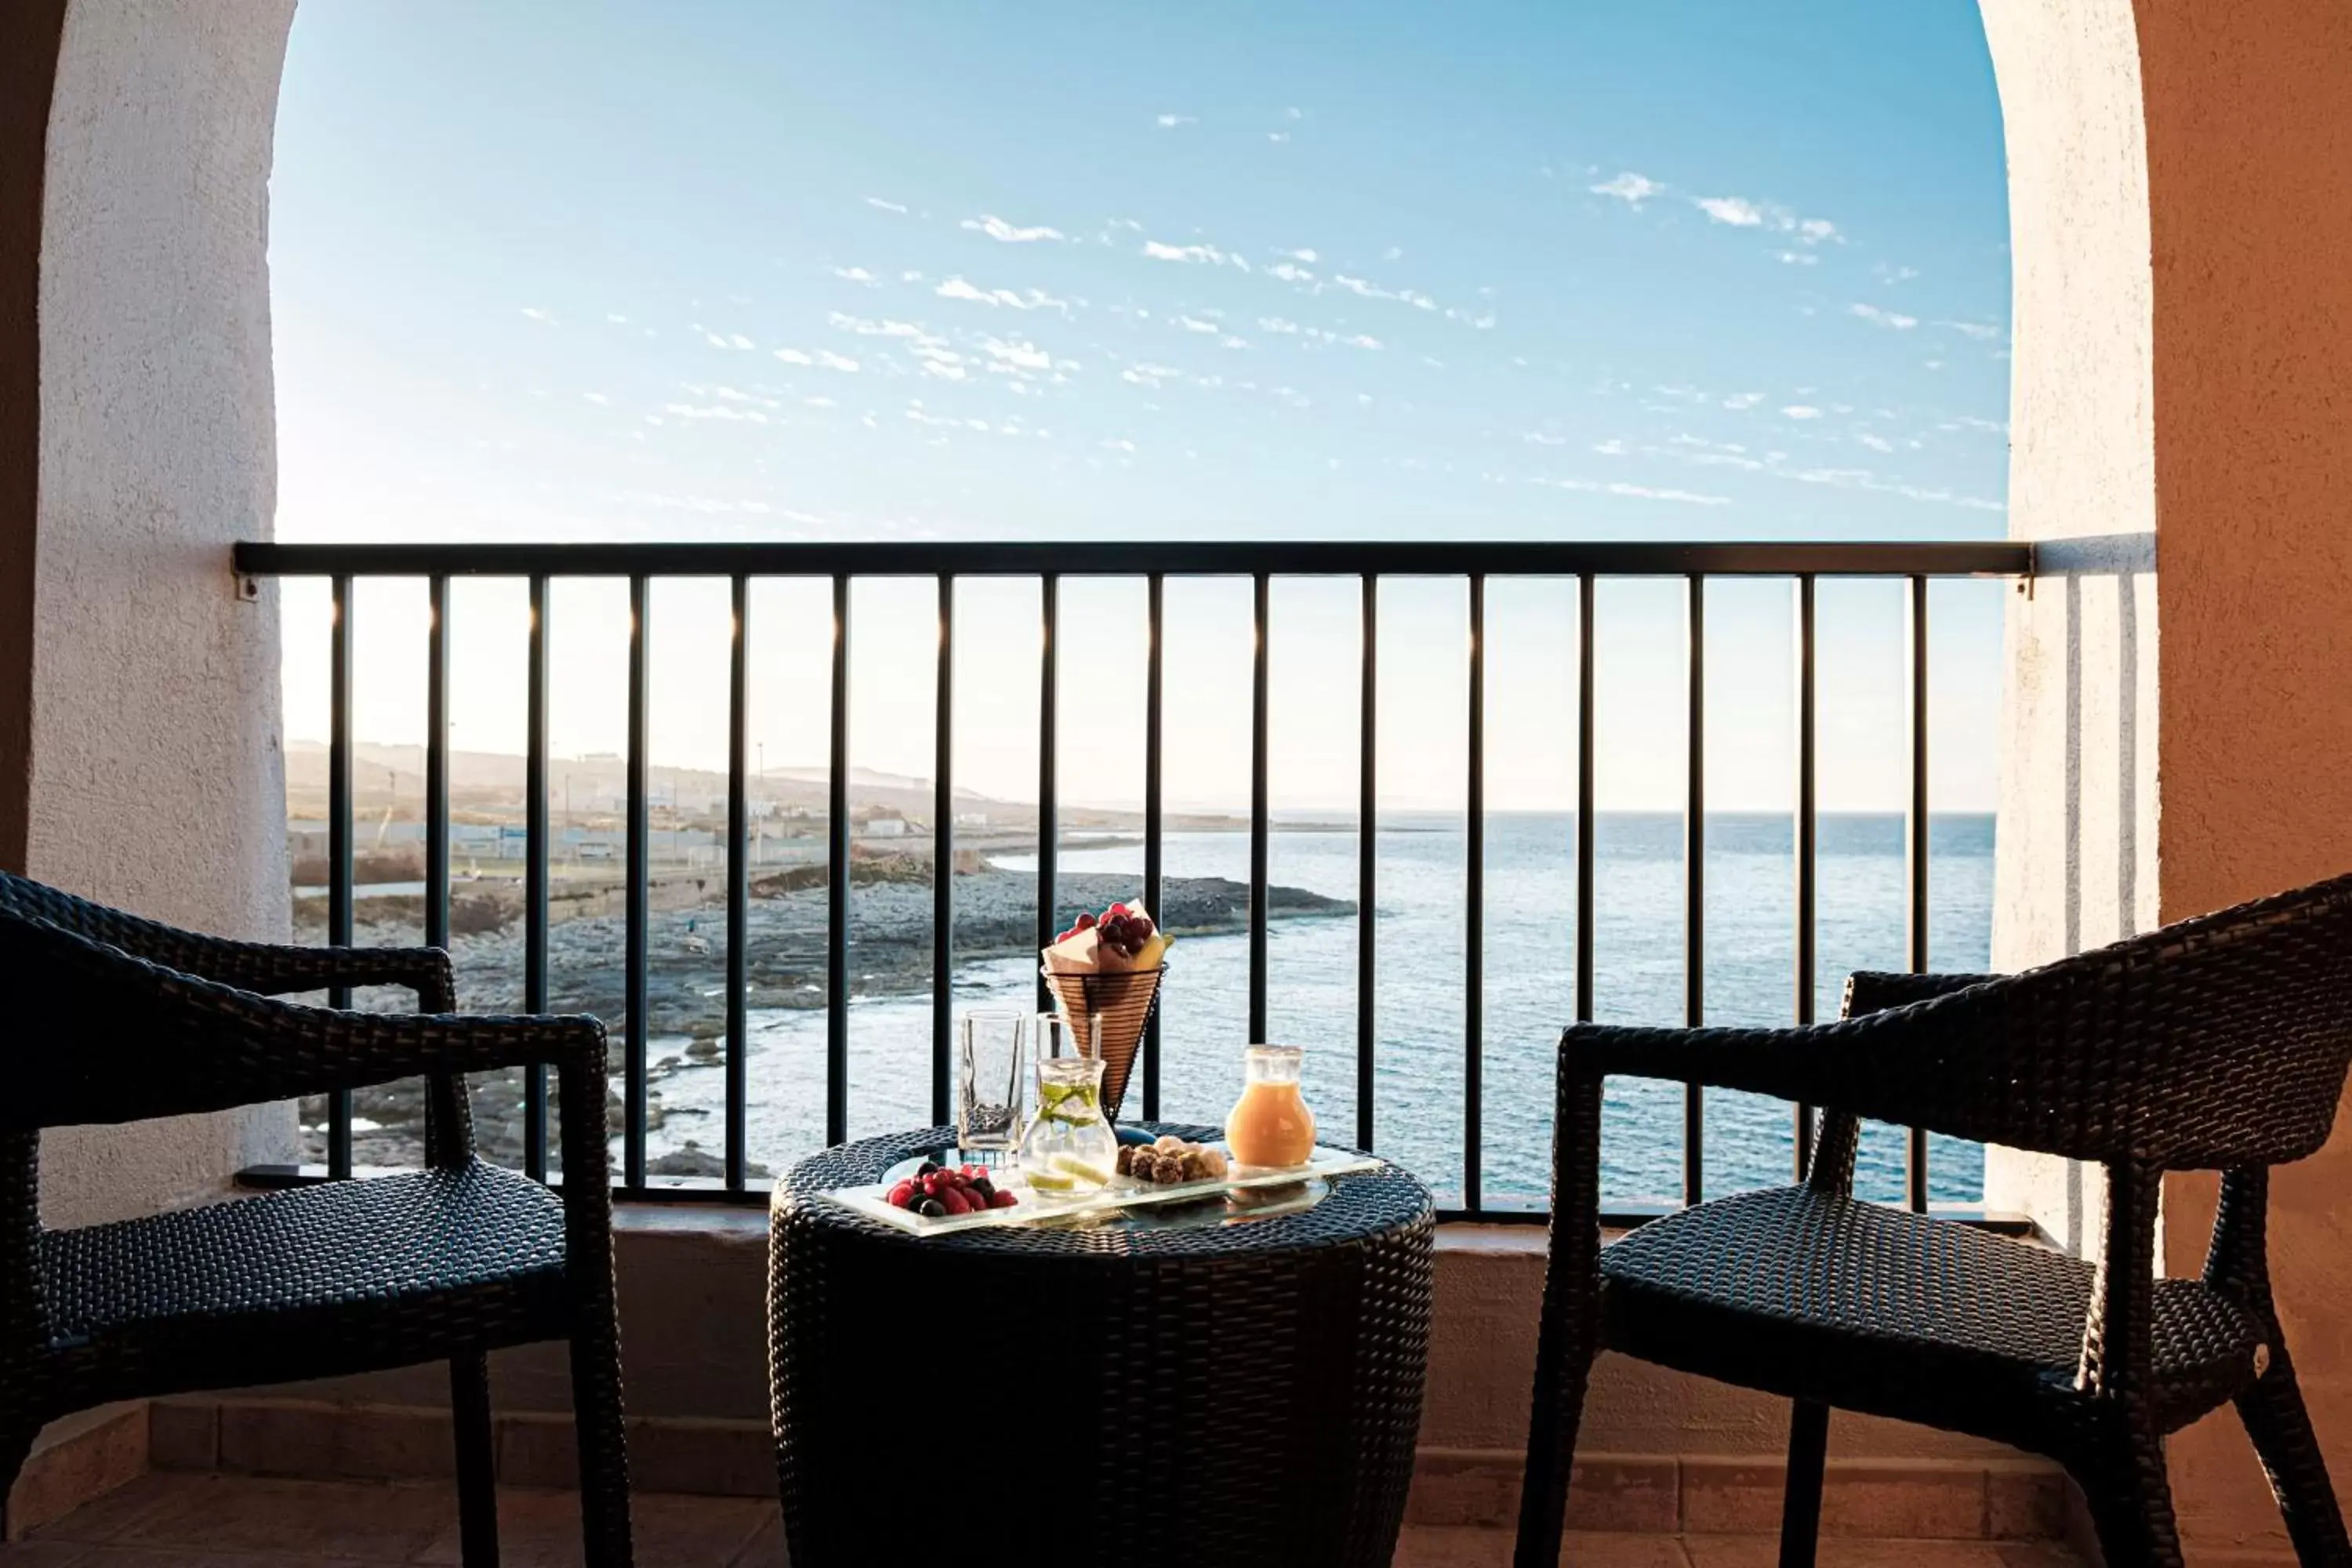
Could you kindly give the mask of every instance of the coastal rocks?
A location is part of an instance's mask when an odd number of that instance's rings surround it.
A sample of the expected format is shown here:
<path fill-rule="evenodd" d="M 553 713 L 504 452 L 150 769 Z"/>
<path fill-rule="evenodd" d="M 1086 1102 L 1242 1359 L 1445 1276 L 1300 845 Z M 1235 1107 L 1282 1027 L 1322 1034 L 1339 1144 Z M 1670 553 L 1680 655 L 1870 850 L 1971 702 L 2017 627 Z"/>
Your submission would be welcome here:
<path fill-rule="evenodd" d="M 660 1132 L 676 1114 L 665 1107 L 660 1086 L 677 1074 L 718 1070 L 723 1059 L 728 934 L 723 882 L 712 878 L 698 890 L 649 914 L 646 948 L 647 1035 L 664 1045 L 647 1068 L 647 1131 Z M 856 864 L 850 894 L 849 972 L 853 997 L 921 995 L 930 987 L 934 903 L 927 860 L 916 879 L 893 857 Z M 747 911 L 746 1005 L 754 1010 L 823 1007 L 826 988 L 828 892 L 822 866 L 761 880 Z M 559 919 L 549 929 L 550 1010 L 594 1014 L 605 1021 L 611 1037 L 608 1125 L 616 1137 L 624 1126 L 626 921 L 617 910 L 589 913 L 601 900 L 578 900 L 579 918 Z M 523 1005 L 523 922 L 493 916 L 508 897 L 501 884 L 461 887 L 451 900 L 476 911 L 453 928 L 451 946 L 461 1011 L 514 1012 Z M 1038 946 L 1035 876 L 987 866 L 965 875 L 960 856 L 954 888 L 953 955 L 960 962 L 1031 955 Z M 362 1165 L 413 1165 L 422 1162 L 423 1084 L 413 1080 L 354 1093 L 354 1163 Z M 1178 936 L 1239 932 L 1248 928 L 1248 886 L 1222 878 L 1170 879 L 1163 885 L 1159 924 Z M 518 1167 L 523 1162 L 524 1075 L 511 1071 L 469 1079 L 477 1142 L 485 1158 Z M 404 899 L 360 900 L 362 945 L 414 945 L 423 912 Z M 1067 873 L 1055 879 L 1056 909 L 1098 908 L 1139 891 L 1131 876 Z M 1354 904 L 1293 887 L 1268 888 L 1269 920 L 1348 917 Z M 723 1175 L 723 1160 L 693 1136 L 648 1162 L 650 1175 Z M 305 1159 L 324 1159 L 323 1112 L 317 1101 L 304 1106 Z M 404 990 L 362 991 L 353 1005 L 382 1012 L 414 1006 Z"/>

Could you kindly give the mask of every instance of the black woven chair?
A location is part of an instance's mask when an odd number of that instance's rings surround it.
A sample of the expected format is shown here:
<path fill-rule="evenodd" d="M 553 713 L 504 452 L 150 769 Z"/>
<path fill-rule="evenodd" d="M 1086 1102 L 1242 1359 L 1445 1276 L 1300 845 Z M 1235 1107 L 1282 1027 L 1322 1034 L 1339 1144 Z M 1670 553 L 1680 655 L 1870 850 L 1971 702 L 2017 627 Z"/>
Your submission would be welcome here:
<path fill-rule="evenodd" d="M 2233 1400 L 2266 1468 L 2301 1562 L 2344 1565 L 2352 1552 L 2282 1336 L 2269 1286 L 2265 1237 L 2268 1167 L 2308 1156 L 2327 1138 L 2352 1055 L 2352 877 L 2191 921 L 2011 977 L 1854 974 L 1842 1021 L 1811 1028 L 1672 1030 L 1575 1026 L 1561 1041 L 1550 1254 L 1516 1562 L 1523 1568 L 1557 1563 L 1574 1442 L 1591 1361 L 1601 1348 L 1794 1399 L 1781 1551 L 1784 1565 L 1812 1562 L 1830 1406 L 1971 1433 L 2056 1458 L 2082 1485 L 2110 1568 L 2181 1563 L 2161 1441 L 2194 1419 Z M 1603 1250 L 1596 1215 L 1602 1079 L 1610 1073 L 1717 1085 L 1826 1107 L 1806 1184 L 1709 1202 L 1646 1225 Z M 2101 1262 L 2092 1265 L 1962 1225 L 1853 1201 L 1851 1189 L 1859 1116 L 2104 1164 L 2108 1192 Z M 2158 1180 L 2168 1170 L 2221 1170 L 2220 1208 L 2201 1279 L 2153 1279 Z"/>
<path fill-rule="evenodd" d="M 138 919 L 0 873 L 0 980 L 15 1045 L 0 1108 L 0 1494 L 14 1481 L 42 1424 L 68 1412 L 121 1399 L 362 1372 L 446 1358 L 450 1366 L 465 1563 L 474 1568 L 498 1561 L 487 1351 L 528 1342 L 569 1338 L 588 1562 L 625 1566 L 631 1548 L 607 1178 L 605 1034 L 593 1017 L 456 1016 L 449 958 L 440 950 L 315 949 L 223 942 Z M 320 1094 L 428 1074 L 425 1171 L 322 1185 L 79 1230 L 44 1231 L 37 1217 L 39 1132 L 46 1127 L 116 1123 Z M 476 1159 L 462 1073 L 551 1063 L 560 1073 L 562 1194 Z M 267 998 L 330 986 L 409 986 L 423 1014 L 340 1012 Z"/>

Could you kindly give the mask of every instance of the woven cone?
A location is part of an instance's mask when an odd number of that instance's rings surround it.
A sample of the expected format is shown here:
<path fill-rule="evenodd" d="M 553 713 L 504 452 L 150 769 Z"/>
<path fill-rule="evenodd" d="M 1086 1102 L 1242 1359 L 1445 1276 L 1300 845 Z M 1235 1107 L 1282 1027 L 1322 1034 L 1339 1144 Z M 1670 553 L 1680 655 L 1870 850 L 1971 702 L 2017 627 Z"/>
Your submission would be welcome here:
<path fill-rule="evenodd" d="M 1107 1120 L 1116 1121 L 1134 1061 L 1154 1007 L 1166 965 L 1151 969 L 1122 972 L 1067 973 L 1044 972 L 1062 1014 L 1080 1042 L 1089 1039 L 1090 1019 L 1099 1019 L 1101 1054 L 1105 1062 L 1101 1108 Z"/>

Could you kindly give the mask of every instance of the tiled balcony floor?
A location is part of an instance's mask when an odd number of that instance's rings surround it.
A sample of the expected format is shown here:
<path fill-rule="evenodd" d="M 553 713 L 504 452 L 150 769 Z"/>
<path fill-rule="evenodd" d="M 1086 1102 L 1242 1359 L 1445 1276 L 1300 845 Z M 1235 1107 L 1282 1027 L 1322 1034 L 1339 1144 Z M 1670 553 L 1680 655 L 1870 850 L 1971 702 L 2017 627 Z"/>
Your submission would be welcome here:
<path fill-rule="evenodd" d="M 0 1549 L 0 1568 L 288 1568 L 296 1563 L 458 1565 L 455 1491 L 446 1486 L 303 1481 L 183 1474 L 152 1474 L 36 1532 L 27 1542 Z M 635 1502 L 637 1560 L 652 1568 L 779 1568 L 785 1563 L 776 1506 L 760 1500 L 639 1494 Z M 1564 1561 L 1601 1568 L 1767 1568 L 1775 1561 L 1777 1542 L 1762 1536 L 1573 1536 Z M 1822 1568 L 2079 1568 L 2074 1557 L 2046 1543 L 1832 1541 L 1822 1545 Z M 571 1493 L 509 1489 L 500 1494 L 502 1560 L 507 1568 L 554 1568 L 580 1563 L 576 1500 Z M 1395 1561 L 1399 1568 L 1505 1568 L 1511 1552 L 1507 1533 L 1478 1530 L 1409 1528 Z"/>

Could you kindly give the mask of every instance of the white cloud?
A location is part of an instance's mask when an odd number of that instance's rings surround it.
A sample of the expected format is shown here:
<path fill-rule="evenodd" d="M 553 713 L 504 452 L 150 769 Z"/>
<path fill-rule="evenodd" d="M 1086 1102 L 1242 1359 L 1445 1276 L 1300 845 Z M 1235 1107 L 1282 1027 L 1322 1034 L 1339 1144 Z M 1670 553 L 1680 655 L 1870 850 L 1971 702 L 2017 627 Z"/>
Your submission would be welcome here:
<path fill-rule="evenodd" d="M 1788 265 L 1811 266 L 1818 264 L 1820 258 L 1813 252 L 1782 250 L 1775 253 L 1775 258 L 1781 263 Z"/>
<path fill-rule="evenodd" d="M 1756 204 L 1740 197 L 1719 197 L 1716 198 L 1696 198 L 1696 204 L 1715 222 L 1740 227 L 1760 226 L 1765 221 L 1765 214 Z"/>
<path fill-rule="evenodd" d="M 1281 335 L 1297 335 L 1301 331 L 1300 326 L 1295 322 L 1280 317 L 1260 317 L 1257 323 L 1262 330 Z"/>
<path fill-rule="evenodd" d="M 1765 395 L 1759 391 L 1734 395 L 1724 399 L 1721 405 L 1727 409 L 1743 410 L 1755 407 L 1763 401 Z"/>
<path fill-rule="evenodd" d="M 1881 263 L 1873 267 L 1873 275 L 1891 286 L 1916 279 L 1920 275 L 1916 269 L 1906 266 L 1897 266 Z"/>
<path fill-rule="evenodd" d="M 1171 112 L 1158 114 L 1156 123 L 1160 129 L 1172 129 L 1198 123 L 1196 117 Z"/>
<path fill-rule="evenodd" d="M 610 324 L 628 324 L 631 319 L 625 314 L 617 313 L 607 313 L 604 319 Z"/>
<path fill-rule="evenodd" d="M 908 209 L 906 205 L 877 196 L 868 195 L 865 199 L 866 205 L 877 209 L 901 216 L 908 215 Z"/>
<path fill-rule="evenodd" d="M 1350 336 L 1341 336 L 1333 340 L 1344 345 L 1376 351 L 1383 349 L 1385 345 L 1381 341 L 1367 334 L 1357 334 Z"/>
<path fill-rule="evenodd" d="M 992 239 L 1007 243 L 1026 243 L 1045 240 L 1061 240 L 1066 237 L 1060 230 L 1045 226 L 1022 226 L 1013 225 L 994 215 L 984 215 L 977 219 L 964 219 L 960 226 L 965 229 L 983 233 Z"/>
<path fill-rule="evenodd" d="M 919 324 L 888 319 L 874 320 L 856 317 L 837 310 L 828 313 L 828 323 L 837 329 L 866 336 L 921 339 L 929 335 Z M 778 351 L 781 358 L 784 351 Z"/>
<path fill-rule="evenodd" d="M 860 370 L 860 361 L 825 350 L 819 350 L 815 356 L 816 363 L 824 368 L 845 373 L 855 373 Z"/>
<path fill-rule="evenodd" d="M 1796 420 L 1808 420 L 1816 419 L 1822 416 L 1822 411 L 1819 407 L 1806 405 L 1793 405 L 1783 407 L 1780 411 L 1784 416 Z"/>
<path fill-rule="evenodd" d="M 925 275 L 920 269 L 903 269 L 899 275 L 900 281 L 909 283 L 919 282 L 924 280 Z"/>
<path fill-rule="evenodd" d="M 609 406 L 610 397 L 603 393 L 584 392 L 581 395 L 584 400 L 600 406 Z"/>
<path fill-rule="evenodd" d="M 868 287 L 879 287 L 880 280 L 875 274 L 861 267 L 836 267 L 831 269 L 835 277 Z"/>
<path fill-rule="evenodd" d="M 1609 440 L 1594 444 L 1591 449 L 1597 454 L 1612 456 L 1623 456 L 1627 450 L 1625 444 L 1622 439 L 1613 438 Z"/>
<path fill-rule="evenodd" d="M 1267 138 L 1270 142 L 1276 143 L 1287 143 L 1291 139 L 1290 133 L 1284 132 L 1267 132 Z"/>
<path fill-rule="evenodd" d="M 1052 309 L 1068 315 L 1069 302 L 1044 293 L 1038 289 L 1017 290 L 1003 289 L 984 289 L 971 284 L 959 275 L 939 284 L 934 292 L 940 297 L 1021 310 Z"/>
<path fill-rule="evenodd" d="M 1240 258 L 1232 257 L 1213 245 L 1204 242 L 1183 246 L 1171 245 L 1155 240 L 1146 240 L 1142 247 L 1142 254 L 1152 258 L 1175 262 L 1221 265 L 1230 261 L 1240 262 Z"/>
<path fill-rule="evenodd" d="M 1918 318 L 1884 310 L 1871 304 L 1856 302 L 1850 306 L 1850 313 L 1853 316 L 1888 329 L 1898 331 L 1910 331 L 1918 325 Z"/>
<path fill-rule="evenodd" d="M 1383 252 L 1382 260 L 1396 260 L 1402 258 L 1403 252 L 1401 246 L 1391 245 Z"/>
<path fill-rule="evenodd" d="M 1026 341 L 1015 340 L 1007 341 L 989 336 L 982 339 L 982 348 L 1007 369 L 1021 372 L 1045 373 L 1053 370 L 1052 355 Z"/>
<path fill-rule="evenodd" d="M 1646 200 L 1665 191 L 1664 185 L 1633 171 L 1623 171 L 1609 180 L 1589 186 L 1590 193 L 1622 200 L 1637 208 Z"/>
<path fill-rule="evenodd" d="M 1293 106 L 1286 109 L 1285 112 L 1286 118 L 1294 121 L 1300 121 L 1307 117 L 1305 110 Z"/>
<path fill-rule="evenodd" d="M 1316 274 L 1288 262 L 1282 262 L 1267 269 L 1268 275 L 1283 281 L 1297 284 L 1313 283 Z"/>
<path fill-rule="evenodd" d="M 536 307 L 521 307 L 520 315 L 534 321 L 551 325 L 558 324 L 555 317 L 548 310 Z"/>
<path fill-rule="evenodd" d="M 805 353 L 790 347 L 782 347 L 772 351 L 772 356 L 784 363 L 798 365 L 810 365 L 814 363 L 811 355 Z"/>
<path fill-rule="evenodd" d="M 835 399 L 820 395 L 804 396 L 801 401 L 803 405 L 814 408 L 827 409 L 838 406 Z"/>
<path fill-rule="evenodd" d="M 1221 339 L 1219 347 L 1228 350 L 1246 350 L 1251 346 L 1248 341 L 1235 335 L 1228 334 Z"/>
<path fill-rule="evenodd" d="M 1861 444 L 1874 450 L 1883 453 L 1892 453 L 1895 449 L 1893 443 L 1881 436 L 1868 432 L 1858 432 L 1854 438 Z"/>
<path fill-rule="evenodd" d="M 1185 315 L 1180 315 L 1175 320 L 1175 324 L 1191 332 L 1208 335 L 1219 335 L 1223 331 L 1222 327 L 1213 322 Z"/>
<path fill-rule="evenodd" d="M 1933 324 L 1958 331 L 1970 338 L 1980 342 L 1995 340 L 2001 335 L 2001 329 L 1994 324 L 1945 320 L 1940 320 Z"/>
<path fill-rule="evenodd" d="M 1804 243 L 1816 244 L 1837 237 L 1837 230 L 1835 225 L 1828 220 L 1814 218 L 1801 219 L 1797 225 L 1797 231 Z"/>
<path fill-rule="evenodd" d="M 1098 442 L 1098 446 L 1105 449 L 1131 454 L 1137 450 L 1134 443 L 1130 440 L 1123 438 L 1106 438 Z"/>
<path fill-rule="evenodd" d="M 1550 447 L 1560 447 L 1568 444 L 1568 437 L 1541 431 L 1531 431 L 1523 434 L 1523 440 L 1531 444 Z"/>

